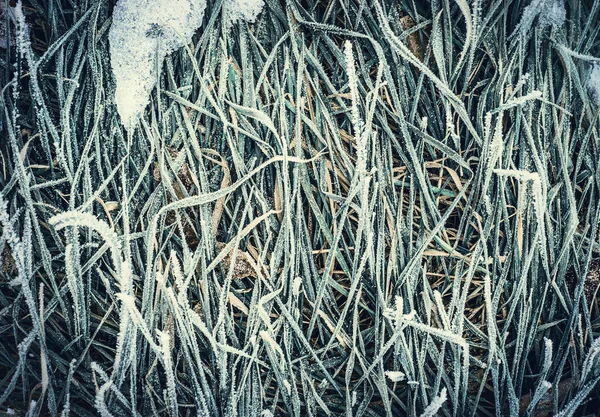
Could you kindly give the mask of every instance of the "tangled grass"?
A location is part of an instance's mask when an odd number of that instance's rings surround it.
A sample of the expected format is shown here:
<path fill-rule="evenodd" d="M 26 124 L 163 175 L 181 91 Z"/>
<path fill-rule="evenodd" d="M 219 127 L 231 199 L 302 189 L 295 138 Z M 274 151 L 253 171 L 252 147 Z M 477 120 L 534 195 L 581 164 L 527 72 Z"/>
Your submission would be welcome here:
<path fill-rule="evenodd" d="M 5 7 L 6 48 L 2 49 L 0 84 L 0 413 L 24 415 L 179 416 L 378 416 L 593 415 L 600 408 L 599 327 L 600 241 L 600 110 L 588 78 L 600 60 L 600 1 L 566 0 L 566 20 L 540 24 L 531 5 L 561 7 L 562 0 L 357 1 L 269 0 L 255 24 L 223 25 L 220 0 L 208 2 L 205 23 L 190 45 L 167 58 L 146 113 L 133 133 L 124 131 L 116 111 L 107 37 L 114 0 L 31 0 L 23 4 L 23 16 Z"/>

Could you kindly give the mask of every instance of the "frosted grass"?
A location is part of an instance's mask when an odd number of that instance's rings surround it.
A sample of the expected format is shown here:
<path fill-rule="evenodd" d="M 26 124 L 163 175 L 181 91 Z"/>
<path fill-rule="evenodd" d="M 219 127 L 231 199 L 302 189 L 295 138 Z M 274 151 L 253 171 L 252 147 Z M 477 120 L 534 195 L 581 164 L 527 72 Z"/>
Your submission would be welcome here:
<path fill-rule="evenodd" d="M 33 6 L 17 3 L 2 57 L 0 111 L 0 293 L 0 414 L 82 416 L 200 415 L 205 416 L 423 416 L 537 415 L 545 409 L 558 416 L 594 415 L 599 397 L 598 236 L 600 213 L 598 177 L 598 104 L 595 86 L 598 43 L 599 3 L 569 0 L 420 2 L 216 1 L 177 1 L 169 7 L 140 0 L 119 1 L 113 10 L 105 2 L 48 0 Z M 119 102 L 137 99 L 128 116 Z M 128 79 L 133 90 L 123 95 L 121 79 Z"/>

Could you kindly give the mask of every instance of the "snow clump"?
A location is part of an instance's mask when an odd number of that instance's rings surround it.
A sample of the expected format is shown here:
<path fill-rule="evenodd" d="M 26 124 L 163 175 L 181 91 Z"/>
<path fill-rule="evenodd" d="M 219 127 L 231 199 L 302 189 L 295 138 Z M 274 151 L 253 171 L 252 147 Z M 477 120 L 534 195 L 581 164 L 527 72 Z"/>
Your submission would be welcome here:
<path fill-rule="evenodd" d="M 595 63 L 592 68 L 588 80 L 587 85 L 593 99 L 596 105 L 600 106 L 600 63 Z"/>
<path fill-rule="evenodd" d="M 157 82 L 158 73 L 166 56 L 189 43 L 196 30 L 201 27 L 206 7 L 206 0 L 119 0 L 114 9 L 112 25 L 109 34 L 111 65 L 116 83 L 115 102 L 123 124 L 128 131 L 134 130 L 138 120 L 142 115 L 150 99 L 150 95 Z M 264 0 L 225 0 L 223 7 L 224 18 L 229 26 L 242 19 L 252 24 L 264 6 Z"/>
<path fill-rule="evenodd" d="M 231 23 L 234 23 L 242 19 L 250 23 L 253 23 L 264 7 L 264 0 L 227 0 L 223 6 L 226 19 Z"/>
<path fill-rule="evenodd" d="M 524 9 L 522 17 L 517 29 L 520 31 L 521 35 L 525 35 L 530 29 L 537 16 L 538 19 L 538 24 L 537 26 L 543 29 L 549 26 L 556 29 L 562 26 L 566 20 L 566 10 L 564 4 L 564 0 L 532 0 L 532 2 Z"/>
<path fill-rule="evenodd" d="M 156 86 L 158 71 L 166 56 L 190 42 L 192 36 L 202 23 L 206 6 L 205 0 L 119 0 L 114 9 L 112 25 L 109 34 L 111 64 L 116 83 L 115 101 L 123 124 L 129 132 L 134 129 L 138 119 L 142 114 L 149 100 L 151 91 Z"/>

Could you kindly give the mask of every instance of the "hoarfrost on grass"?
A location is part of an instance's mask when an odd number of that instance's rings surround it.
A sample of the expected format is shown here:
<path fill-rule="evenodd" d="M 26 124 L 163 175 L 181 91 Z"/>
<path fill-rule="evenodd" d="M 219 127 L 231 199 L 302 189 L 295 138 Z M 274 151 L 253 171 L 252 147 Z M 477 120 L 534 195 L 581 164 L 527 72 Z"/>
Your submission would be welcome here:
<path fill-rule="evenodd" d="M 442 388 L 439 396 L 434 397 L 428 407 L 424 411 L 421 415 L 421 417 L 432 417 L 436 415 L 446 401 L 447 399 L 447 392 L 446 388 Z"/>
<path fill-rule="evenodd" d="M 15 359 L 0 389 L 0 410 L 10 405 L 25 414 L 33 391 L 42 392 L 33 412 L 67 416 L 85 408 L 103 416 L 193 413 L 208 416 L 221 406 L 240 415 L 330 415 L 341 410 L 391 414 L 398 409 L 411 416 L 494 414 L 496 404 L 506 405 L 507 413 L 530 415 L 548 401 L 559 415 L 573 415 L 597 391 L 600 344 L 591 326 L 598 309 L 588 302 L 590 320 L 570 309 L 588 296 L 581 274 L 573 292 L 570 270 L 595 251 L 598 221 L 597 174 L 596 118 L 588 103 L 600 100 L 595 15 L 584 1 L 568 23 L 570 32 L 595 36 L 565 37 L 562 26 L 555 37 L 547 29 L 564 20 L 563 0 L 509 0 L 503 8 L 485 8 L 480 0 L 456 0 L 452 6 L 424 9 L 405 27 L 406 5 L 390 9 L 362 0 L 329 3 L 329 18 L 298 0 L 287 2 L 294 19 L 281 19 L 283 10 L 266 8 L 261 1 L 224 0 L 204 5 L 205 0 L 118 0 L 114 27 L 127 33 L 111 35 L 111 44 L 80 41 L 82 31 L 102 31 L 114 8 L 64 9 L 83 30 L 55 19 L 62 35 L 40 59 L 37 13 L 52 1 L 10 8 L 10 48 L 0 126 L 8 138 L 0 153 L 7 168 L 0 178 L 0 279 L 7 284 L 0 305 L 0 329 L 31 323 L 29 332 L 14 332 L 2 347 Z M 174 63 L 164 115 L 136 133 L 130 154 L 123 147 L 123 136 L 111 128 L 118 108 L 105 100 L 113 78 L 96 77 L 106 63 L 89 58 L 93 45 L 102 56 L 121 42 L 119 77 L 120 105 L 132 99 L 131 131 L 138 122 L 159 79 L 164 56 L 187 42 L 207 14 L 200 46 Z M 238 254 L 251 263 L 252 274 L 242 278 L 226 265 Z M 199 88 L 189 69 L 199 64 L 210 88 Z M 253 34 L 243 22 L 257 19 L 276 23 Z M 433 39 L 435 63 L 419 55 L 427 45 L 419 40 Z M 111 341 L 99 366 L 91 352 Z M 389 20 L 400 20 L 403 34 L 391 29 Z M 159 112 L 163 103 L 151 103 L 147 111 Z M 526 413 L 519 413 L 522 399 L 530 401 Z M 53 366 L 63 352 L 67 357 L 62 366 Z M 570 94 L 561 94 L 564 85 L 575 85 Z M 305 45 L 317 30 L 320 41 Z M 488 376 L 507 383 L 488 385 Z M 201 110 L 187 117 L 185 106 Z M 309 160 L 296 170 L 288 164 Z M 446 27 L 458 36 L 446 40 Z M 183 13 L 170 20 L 176 5 Z M 521 37 L 521 18 L 529 30 Z M 510 292 L 509 302 L 497 297 Z M 508 29 L 519 36 L 505 38 Z"/>
<path fill-rule="evenodd" d="M 0 2 L 0 48 L 6 49 L 8 45 L 7 38 L 8 32 L 6 22 L 6 16 L 8 8 L 5 2 Z"/>
<path fill-rule="evenodd" d="M 205 0 L 120 0 L 115 7 L 109 35 L 111 64 L 116 83 L 115 101 L 123 124 L 128 130 L 132 130 L 148 103 L 151 91 L 155 87 L 159 70 L 165 57 L 190 41 L 193 34 L 201 26 L 206 6 Z"/>
<path fill-rule="evenodd" d="M 16 34 L 16 40 L 21 57 L 26 57 L 31 48 L 31 44 L 29 36 L 29 30 L 23 10 L 22 2 L 18 1 L 14 9 L 13 9 L 17 27 Z"/>

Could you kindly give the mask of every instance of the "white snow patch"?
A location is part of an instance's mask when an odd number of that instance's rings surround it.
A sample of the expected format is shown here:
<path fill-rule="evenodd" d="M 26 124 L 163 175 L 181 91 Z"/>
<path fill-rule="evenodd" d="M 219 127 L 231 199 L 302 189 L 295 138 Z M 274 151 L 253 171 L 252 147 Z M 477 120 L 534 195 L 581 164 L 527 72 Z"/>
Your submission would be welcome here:
<path fill-rule="evenodd" d="M 399 371 L 386 371 L 385 374 L 391 382 L 399 382 L 404 380 L 405 379 L 405 375 L 403 372 Z"/>
<path fill-rule="evenodd" d="M 564 0 L 548 0 L 544 2 L 541 12 L 539 16 L 539 26 L 544 27 L 551 26 L 557 28 L 563 25 L 566 19 L 566 10 L 564 6 Z"/>
<path fill-rule="evenodd" d="M 151 91 L 156 86 L 158 71 L 167 55 L 188 43 L 196 30 L 201 26 L 206 6 L 205 0 L 119 0 L 113 12 L 113 20 L 109 35 L 111 64 L 116 82 L 115 102 L 122 121 L 127 130 L 132 130 L 148 103 Z"/>
<path fill-rule="evenodd" d="M 234 23 L 242 19 L 250 23 L 253 23 L 264 7 L 264 0 L 227 0 L 222 4 L 227 22 Z"/>
<path fill-rule="evenodd" d="M 293 293 L 296 297 L 297 296 L 300 294 L 300 291 L 302 283 L 302 278 L 299 276 L 295 278 L 293 284 Z"/>
<path fill-rule="evenodd" d="M 156 85 L 158 73 L 166 56 L 190 42 L 192 36 L 201 25 L 206 7 L 206 0 L 119 0 L 113 12 L 113 21 L 109 34 L 111 64 L 116 83 L 115 101 L 122 122 L 127 130 L 133 130 L 149 101 L 150 93 Z M 264 0 L 225 0 L 223 7 L 226 20 L 230 25 L 242 19 L 252 23 L 264 8 Z"/>
<path fill-rule="evenodd" d="M 559 28 L 565 23 L 566 17 L 566 10 L 564 4 L 564 0 L 532 0 L 529 6 L 525 8 L 520 22 L 517 29 L 523 34 L 530 30 L 534 20 L 538 17 L 538 27 L 543 28 L 550 26 L 554 28 Z"/>
<path fill-rule="evenodd" d="M 587 85 L 590 91 L 592 97 L 596 105 L 600 106 L 600 64 L 594 64 L 591 70 L 588 80 Z"/>

